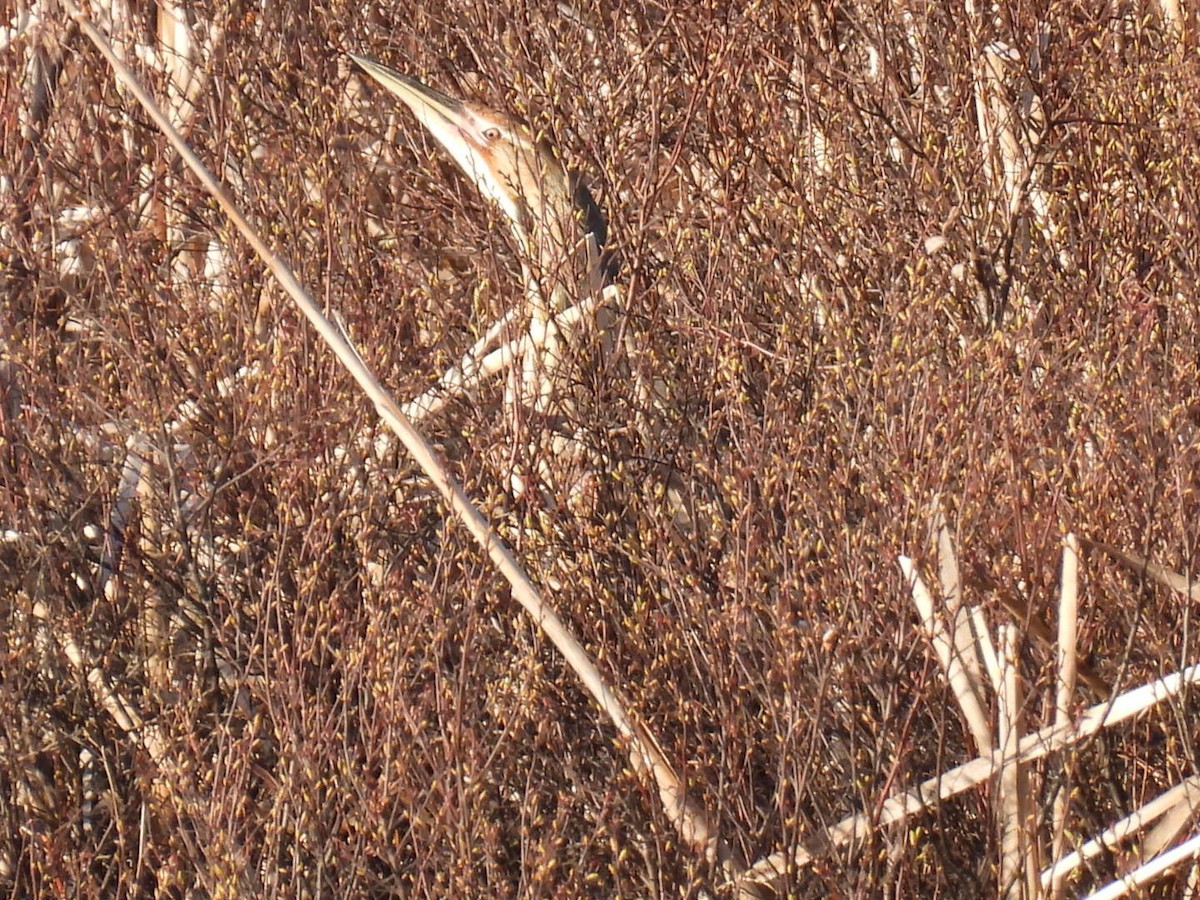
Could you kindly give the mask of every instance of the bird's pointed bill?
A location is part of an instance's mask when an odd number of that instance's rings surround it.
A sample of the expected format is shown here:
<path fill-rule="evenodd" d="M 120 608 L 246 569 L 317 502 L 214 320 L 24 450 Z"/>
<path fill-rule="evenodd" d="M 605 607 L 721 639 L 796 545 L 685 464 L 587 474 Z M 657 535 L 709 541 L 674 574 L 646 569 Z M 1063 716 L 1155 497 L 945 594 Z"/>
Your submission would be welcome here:
<path fill-rule="evenodd" d="M 510 219 L 519 226 L 522 219 L 522 205 L 496 176 L 487 152 L 476 134 L 479 125 L 467 104 L 364 56 L 351 53 L 349 57 L 376 81 L 408 106 L 418 119 L 453 157 L 460 167 L 488 197 L 501 205 Z"/>
<path fill-rule="evenodd" d="M 351 59 L 380 84 L 407 104 L 428 127 L 427 117 L 431 114 L 450 121 L 457 121 L 462 117 L 464 104 L 460 101 L 375 61 L 369 57 L 350 53 Z"/>

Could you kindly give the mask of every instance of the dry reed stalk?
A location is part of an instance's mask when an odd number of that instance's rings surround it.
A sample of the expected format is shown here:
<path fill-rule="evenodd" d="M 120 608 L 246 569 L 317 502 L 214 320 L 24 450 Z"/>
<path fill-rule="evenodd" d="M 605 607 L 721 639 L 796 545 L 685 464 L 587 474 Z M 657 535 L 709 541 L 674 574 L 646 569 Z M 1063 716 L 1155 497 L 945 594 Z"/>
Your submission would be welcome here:
<path fill-rule="evenodd" d="M 997 692 L 998 746 L 1005 759 L 997 779 L 997 796 L 996 809 L 1001 851 L 998 880 L 1001 896 L 1010 898 L 1035 897 L 1037 892 L 1038 848 L 1036 825 L 1036 811 L 1033 805 L 1029 766 L 1017 760 L 1015 752 L 1024 729 L 1023 694 L 1019 670 L 1019 633 L 1015 625 L 1007 624 L 1000 627 L 1000 651 L 1001 679 Z"/>
<path fill-rule="evenodd" d="M 961 649 L 954 641 L 962 632 L 956 632 L 953 638 L 946 628 L 941 616 L 935 612 L 933 597 L 916 571 L 911 559 L 901 555 L 899 563 L 921 617 L 923 629 L 935 651 L 975 743 L 977 751 L 981 753 L 992 746 L 992 731 L 983 705 L 984 687 L 977 680 L 964 660 Z"/>
<path fill-rule="evenodd" d="M 84 676 L 95 700 L 111 717 L 116 724 L 138 745 L 144 748 L 159 768 L 169 765 L 169 756 L 165 742 L 158 726 L 145 723 L 134 703 L 112 685 L 104 671 L 87 658 L 74 636 L 56 627 L 48 607 L 39 600 L 33 603 L 33 616 L 44 624 L 49 636 L 78 673 Z"/>
<path fill-rule="evenodd" d="M 1100 551 L 1123 564 L 1137 573 L 1146 575 L 1156 582 L 1172 590 L 1189 602 L 1200 597 L 1200 586 L 1183 575 L 1168 569 L 1137 554 L 1119 549 L 1110 545 L 1083 537 L 1080 541 L 1084 547 Z"/>
<path fill-rule="evenodd" d="M 986 683 L 980 657 L 980 645 L 978 635 L 972 625 L 974 607 L 965 603 L 959 563 L 940 500 L 935 498 L 930 526 L 934 533 L 934 548 L 943 600 L 953 638 L 953 646 L 967 683 L 970 687 L 979 709 L 985 706 Z M 991 746 L 990 735 L 980 748 Z"/>
<path fill-rule="evenodd" d="M 1066 727 L 1070 725 L 1077 677 L 1078 555 L 1078 543 L 1073 533 L 1064 537 L 1059 611 L 1058 616 L 1057 667 L 1058 673 L 1055 696 L 1055 725 Z M 1067 818 L 1070 806 L 1070 796 L 1073 785 L 1073 765 L 1070 758 L 1064 760 L 1062 782 L 1053 799 L 1050 858 L 1058 859 L 1065 849 L 1067 838 Z M 1062 896 L 1066 872 L 1053 879 L 1049 887 L 1051 897 Z"/>
<path fill-rule="evenodd" d="M 1164 853 L 1168 847 L 1176 842 L 1187 828 L 1194 823 L 1200 813 L 1200 791 L 1183 794 L 1177 802 L 1148 833 L 1137 850 L 1135 860 L 1140 863 L 1144 863 Z"/>
<path fill-rule="evenodd" d="M 974 100 L 984 174 L 993 187 L 993 198 L 987 202 L 986 217 L 1000 223 L 1022 255 L 1029 244 L 1029 219 L 1033 220 L 1047 245 L 1053 249 L 1061 269 L 1071 272 L 1077 268 L 1076 256 L 1066 244 L 1066 232 L 1052 215 L 1050 196 L 1042 184 L 1042 172 L 1048 165 L 1040 144 L 1048 121 L 1033 80 L 1041 70 L 1049 39 L 1049 32 L 1041 26 L 1030 51 L 1030 58 L 1026 61 L 1015 47 L 1001 40 L 986 44 L 977 60 L 974 78 Z M 1013 286 L 1021 310 L 1028 315 L 1035 309 L 1034 298 L 1026 296 L 1022 285 L 1028 280 L 1015 270 L 1004 273 Z M 998 324 L 1005 309 L 980 309 L 985 320 Z"/>
<path fill-rule="evenodd" d="M 1132 872 L 1090 895 L 1089 900 L 1116 900 L 1137 891 L 1178 867 L 1200 857 L 1200 835 L 1196 835 L 1182 844 L 1150 860 Z"/>

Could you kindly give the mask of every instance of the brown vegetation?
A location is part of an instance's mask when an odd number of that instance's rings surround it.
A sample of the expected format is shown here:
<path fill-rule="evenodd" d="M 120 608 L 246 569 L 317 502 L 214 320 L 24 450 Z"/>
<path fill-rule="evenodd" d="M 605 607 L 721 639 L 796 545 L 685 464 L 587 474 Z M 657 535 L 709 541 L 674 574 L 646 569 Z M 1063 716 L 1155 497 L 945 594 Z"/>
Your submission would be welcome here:
<path fill-rule="evenodd" d="M 1033 890 L 1009 839 L 1069 851 L 1197 771 L 1196 699 L 1186 692 L 1017 770 L 1031 806 L 1012 816 L 1003 775 L 895 822 L 887 799 L 988 752 L 944 674 L 898 558 L 955 601 L 946 558 L 956 550 L 964 601 L 980 606 L 991 629 L 1015 624 L 1014 735 L 1054 726 L 1064 536 L 1081 535 L 1078 643 L 1097 680 L 1119 693 L 1197 662 L 1189 582 L 1200 536 L 1200 329 L 1196 25 L 1165 4 L 1015 3 L 996 16 L 973 3 L 485 4 L 112 4 L 102 28 L 253 222 L 401 400 L 418 396 L 524 293 L 518 253 L 498 215 L 409 117 L 352 70 L 344 51 L 364 52 L 447 90 L 523 116 L 586 176 L 619 250 L 620 365 L 575 347 L 571 432 L 589 447 L 587 503 L 551 491 L 512 492 L 512 474 L 567 465 L 529 435 L 545 424 L 504 412 L 502 378 L 457 399 L 420 427 L 660 746 L 736 860 L 725 866 L 689 847 L 625 745 L 438 495 L 70 17 L 48 2 L 30 27 L 5 34 L 0 84 L 0 892 L 14 896 L 732 896 L 731 868 L 782 859 L 763 886 L 791 896 L 987 896 Z M 1069 896 L 1101 887 L 1137 863 L 1125 848 L 1094 856 L 1061 887 Z M 825 829 L 858 813 L 868 825 L 848 843 L 824 838 Z M 1198 878 L 1184 866 L 1156 888 L 1173 897 Z M 1094 685 L 1068 697 L 1069 714 L 1102 700 Z"/>

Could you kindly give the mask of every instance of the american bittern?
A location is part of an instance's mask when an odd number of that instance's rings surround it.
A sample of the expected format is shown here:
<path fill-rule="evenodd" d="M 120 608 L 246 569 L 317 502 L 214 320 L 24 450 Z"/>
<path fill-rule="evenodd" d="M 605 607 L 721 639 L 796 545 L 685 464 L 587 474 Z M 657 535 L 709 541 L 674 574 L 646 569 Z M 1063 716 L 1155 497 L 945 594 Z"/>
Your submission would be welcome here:
<path fill-rule="evenodd" d="M 567 170 L 546 141 L 537 139 L 527 126 L 512 117 L 478 104 L 456 99 L 366 57 L 350 53 L 351 58 L 376 81 L 406 104 L 485 196 L 495 202 L 505 214 L 524 253 L 523 257 L 531 301 L 531 331 L 543 352 L 526 359 L 526 390 L 532 380 L 541 384 L 539 406 L 544 409 L 549 382 L 544 376 L 558 364 L 559 342 L 553 317 L 576 299 L 575 294 L 586 284 L 585 273 L 574 263 L 587 257 L 585 238 L 590 233 L 598 250 L 606 238 L 606 225 L 602 214 L 583 182 Z M 592 255 L 592 285 L 607 274 L 607 264 Z M 535 374 L 533 367 L 547 370 Z"/>

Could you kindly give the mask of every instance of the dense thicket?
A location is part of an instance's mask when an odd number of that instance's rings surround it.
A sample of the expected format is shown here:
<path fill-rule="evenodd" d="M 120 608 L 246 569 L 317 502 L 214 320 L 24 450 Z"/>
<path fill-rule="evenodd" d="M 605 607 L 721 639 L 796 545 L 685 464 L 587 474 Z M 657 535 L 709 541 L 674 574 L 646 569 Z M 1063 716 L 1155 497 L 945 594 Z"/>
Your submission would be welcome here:
<path fill-rule="evenodd" d="M 830 3 L 598 2 L 198 3 L 183 11 L 135 1 L 105 26 L 259 228 L 349 332 L 401 399 L 418 395 L 524 292 L 517 250 L 500 218 L 407 113 L 352 72 L 343 51 L 366 52 L 439 88 L 527 118 L 591 184 L 621 257 L 623 362 L 607 367 L 580 353 L 575 431 L 596 449 L 598 488 L 582 509 L 542 491 L 513 496 L 509 476 L 538 422 L 504 415 L 502 381 L 460 399 L 422 427 L 644 720 L 735 849 L 751 863 L 974 755 L 910 602 L 898 554 L 932 568 L 928 511 L 940 496 L 963 563 L 965 590 L 993 621 L 1054 619 L 1062 538 L 1069 530 L 1190 572 L 1197 556 L 1200 322 L 1196 23 L 1116 4 Z M 0 54 L 0 712 L 0 893 L 91 896 L 677 896 L 724 890 L 721 870 L 688 852 L 603 719 L 403 453 L 377 450 L 374 414 L 67 15 L 44 4 L 42 21 Z M 971 896 L 997 893 L 997 837 L 985 795 L 971 793 L 787 875 L 795 896 Z M 1079 642 L 1105 680 L 1128 687 L 1196 661 L 1189 604 L 1098 555 L 1085 557 Z M 1195 767 L 1195 702 L 1109 733 L 1073 756 L 1076 833 L 1089 836 Z M 1029 636 L 1021 658 L 1031 728 L 1048 722 L 1053 651 Z M 91 665 L 141 716 L 128 728 L 99 700 Z M 666 484 L 683 485 L 694 511 L 686 528 L 675 522 Z M 1104 859 L 1073 884 L 1103 884 L 1117 863 Z M 631 382 L 661 385 L 652 409 Z"/>

